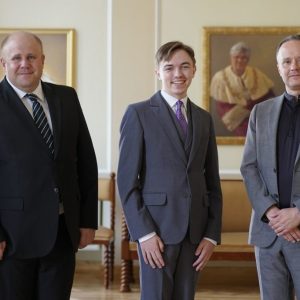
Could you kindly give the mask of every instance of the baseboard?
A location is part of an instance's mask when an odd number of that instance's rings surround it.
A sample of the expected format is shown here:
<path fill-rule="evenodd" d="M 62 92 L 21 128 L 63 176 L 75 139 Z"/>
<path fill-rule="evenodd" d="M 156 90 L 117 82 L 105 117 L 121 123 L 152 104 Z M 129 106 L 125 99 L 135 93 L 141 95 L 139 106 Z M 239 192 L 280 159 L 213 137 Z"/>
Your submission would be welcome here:
<path fill-rule="evenodd" d="M 230 266 L 208 266 L 200 273 L 199 288 L 203 287 L 218 286 L 232 285 L 249 286 L 257 287 L 258 283 L 256 267 L 252 265 L 244 266 Z M 101 262 L 77 260 L 76 272 L 79 273 L 94 271 L 102 273 L 103 271 L 103 266 Z M 121 266 L 115 266 L 114 270 L 116 282 L 120 282 Z M 138 265 L 134 265 L 134 278 L 137 283 L 139 279 L 139 270 Z"/>

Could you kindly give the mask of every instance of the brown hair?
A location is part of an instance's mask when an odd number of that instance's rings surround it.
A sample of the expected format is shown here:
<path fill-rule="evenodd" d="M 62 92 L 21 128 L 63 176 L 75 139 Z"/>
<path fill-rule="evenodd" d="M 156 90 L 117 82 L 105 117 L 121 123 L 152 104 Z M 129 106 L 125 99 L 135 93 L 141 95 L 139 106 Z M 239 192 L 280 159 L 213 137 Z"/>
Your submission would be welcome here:
<path fill-rule="evenodd" d="M 156 53 L 156 57 L 155 55 L 157 66 L 163 61 L 168 61 L 176 51 L 180 50 L 184 50 L 189 55 L 195 65 L 196 63 L 194 51 L 190 46 L 186 45 L 179 41 L 171 41 L 161 46 Z"/>

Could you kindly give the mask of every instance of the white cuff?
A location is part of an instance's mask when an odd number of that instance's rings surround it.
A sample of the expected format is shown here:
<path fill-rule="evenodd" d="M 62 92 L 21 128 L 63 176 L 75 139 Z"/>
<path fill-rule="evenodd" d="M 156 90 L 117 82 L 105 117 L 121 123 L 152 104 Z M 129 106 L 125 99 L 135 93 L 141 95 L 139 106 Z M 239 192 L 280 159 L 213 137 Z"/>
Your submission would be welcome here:
<path fill-rule="evenodd" d="M 204 237 L 204 239 L 210 241 L 212 243 L 216 246 L 217 244 L 218 243 L 214 240 L 206 237 Z"/>
<path fill-rule="evenodd" d="M 157 234 L 154 232 L 152 232 L 138 239 L 139 243 L 141 243 L 151 238 Z"/>

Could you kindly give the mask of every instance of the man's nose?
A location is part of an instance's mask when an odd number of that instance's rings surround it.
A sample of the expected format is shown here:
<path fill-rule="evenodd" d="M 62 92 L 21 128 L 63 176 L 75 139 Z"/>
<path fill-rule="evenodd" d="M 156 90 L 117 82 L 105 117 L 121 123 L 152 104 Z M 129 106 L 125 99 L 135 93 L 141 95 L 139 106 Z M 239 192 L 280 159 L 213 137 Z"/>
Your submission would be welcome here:
<path fill-rule="evenodd" d="M 181 68 L 175 68 L 174 71 L 175 76 L 181 76 L 182 75 L 182 71 Z"/>
<path fill-rule="evenodd" d="M 300 59 L 293 59 L 291 63 L 291 69 L 299 69 L 300 67 Z"/>
<path fill-rule="evenodd" d="M 27 66 L 29 64 L 29 60 L 25 58 L 24 58 L 20 60 L 20 65 L 23 66 Z"/>

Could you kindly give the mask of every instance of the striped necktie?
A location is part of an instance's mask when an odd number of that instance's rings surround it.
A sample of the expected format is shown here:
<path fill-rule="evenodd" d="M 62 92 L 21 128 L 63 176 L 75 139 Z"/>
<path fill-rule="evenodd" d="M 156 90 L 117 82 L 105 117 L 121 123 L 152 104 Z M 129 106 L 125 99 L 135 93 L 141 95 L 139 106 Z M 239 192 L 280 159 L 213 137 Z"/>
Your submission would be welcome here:
<path fill-rule="evenodd" d="M 52 133 L 50 127 L 48 123 L 47 118 L 42 106 L 41 105 L 38 101 L 38 97 L 34 94 L 26 94 L 25 97 L 26 97 L 32 101 L 32 105 L 33 117 L 34 121 L 42 136 L 45 142 L 48 147 L 51 154 L 52 156 L 54 153 L 54 142 Z"/>

